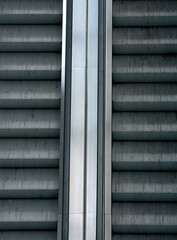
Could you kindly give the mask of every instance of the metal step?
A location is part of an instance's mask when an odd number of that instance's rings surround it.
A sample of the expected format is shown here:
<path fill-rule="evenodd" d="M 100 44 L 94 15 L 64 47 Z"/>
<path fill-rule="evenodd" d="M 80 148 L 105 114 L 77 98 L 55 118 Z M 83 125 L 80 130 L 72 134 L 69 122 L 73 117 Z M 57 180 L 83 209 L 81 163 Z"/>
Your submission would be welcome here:
<path fill-rule="evenodd" d="M 112 62 L 112 179 L 112 240 L 172 240 L 177 239 L 177 147 L 176 141 L 177 139 L 177 84 L 176 86 L 177 76 L 177 4 L 177 0 L 113 0 L 113 7 Z"/>
<path fill-rule="evenodd" d="M 140 83 L 127 83 L 125 84 L 114 84 L 113 87 L 112 100 L 113 98 L 113 110 L 116 111 L 177 111 L 177 84 L 171 83 L 160 83 L 156 84 L 152 83 L 153 84 L 147 83 L 146 84 Z"/>
<path fill-rule="evenodd" d="M 148 112 L 115 112 L 117 113 L 113 113 L 113 117 L 112 130 L 113 140 L 136 140 L 134 141 L 140 140 L 144 141 L 149 140 L 151 141 L 156 140 L 177 140 L 177 114 L 174 112 L 154 112 L 156 113 Z"/>
<path fill-rule="evenodd" d="M 118 55 L 120 56 L 113 56 L 113 82 L 152 82 L 150 83 L 159 82 L 176 82 L 177 80 L 177 57 L 175 56 L 145 55 L 137 55 L 133 56 L 129 55 L 128 56 L 122 55 Z"/>
<path fill-rule="evenodd" d="M 158 234 L 163 233 L 168 234 L 168 233 L 172 234 L 177 233 L 177 203 L 141 203 L 113 203 L 112 208 L 112 225 L 113 233 L 149 233 L 154 234 L 152 233 Z"/>
<path fill-rule="evenodd" d="M 113 54 L 173 54 L 177 53 L 177 28 L 173 27 L 154 27 L 148 28 L 150 27 L 142 28 L 133 27 L 131 28 L 113 28 Z"/>
<path fill-rule="evenodd" d="M 47 80 L 59 80 L 60 78 L 60 72 L 61 68 L 60 64 L 61 62 L 61 58 L 60 54 L 54 53 L 1 53 L 0 56 L 0 79 L 2 80 L 6 79 L 9 80 L 14 80 L 12 79 L 19 80 L 25 80 L 29 79 L 34 80 L 34 79 Z"/>
<path fill-rule="evenodd" d="M 1 24 L 61 24 L 62 18 L 62 1 L 60 0 L 49 0 L 51 1 L 45 0 L 22 0 L 24 1 L 18 0 L 6 0 L 0 2 L 0 20 Z"/>
<path fill-rule="evenodd" d="M 115 234 L 117 235 L 113 235 L 113 240 L 176 240 L 177 236 L 177 235 L 171 234 L 162 234 L 164 235 L 158 234 L 153 234 L 155 235 L 151 234 L 127 234 L 121 235 Z"/>
<path fill-rule="evenodd" d="M 26 169 L 28 168 L 24 169 L 0 169 L 0 198 L 11 198 L 9 199 L 18 198 L 23 198 L 23 199 L 27 198 L 31 198 L 32 195 L 33 198 L 57 198 L 58 196 L 58 186 L 59 182 L 58 175 L 59 171 L 58 168 L 54 169 L 47 169 L 43 168 L 39 169 L 32 168 Z"/>
<path fill-rule="evenodd" d="M 118 1 L 113 1 L 113 26 L 123 26 L 121 27 L 130 26 L 177 26 L 177 2 L 174 0 L 162 0 L 164 1 L 158 0 L 124 0 L 116 0 Z"/>
<path fill-rule="evenodd" d="M 8 138 L 10 137 L 14 138 L 35 137 L 59 137 L 60 119 L 60 111 L 58 110 L 0 110 L 0 134 L 1 138 Z"/>
<path fill-rule="evenodd" d="M 171 201 L 176 201 L 177 197 L 177 172 L 159 172 L 143 171 L 139 172 L 133 171 L 129 172 L 127 171 L 123 172 L 117 171 L 112 173 L 112 197 L 113 201 L 129 201 L 127 202 L 136 201 L 151 201 L 149 202 L 164 201 L 166 202 Z"/>
<path fill-rule="evenodd" d="M 15 80 L 11 82 L 7 81 L 0 81 L 0 107 L 1 109 L 16 108 L 16 109 L 23 108 L 30 108 L 34 109 L 41 108 L 60 108 L 61 98 L 61 85 L 59 81 L 17 81 Z"/>
<path fill-rule="evenodd" d="M 41 167 L 45 168 L 52 167 L 58 167 L 59 165 L 59 138 L 53 139 L 41 138 L 29 139 L 25 138 L 27 139 L 0 139 L 0 167 L 3 168 L 30 168 L 37 167 L 35 168 Z"/>
<path fill-rule="evenodd" d="M 163 142 L 165 141 L 157 142 L 150 142 L 139 141 L 141 142 L 135 141 L 133 142 L 129 141 L 124 142 L 113 142 L 112 153 L 112 165 L 114 171 L 119 170 L 128 170 L 132 171 L 136 170 L 143 171 L 162 171 L 177 170 L 177 146 L 176 142 Z"/>
<path fill-rule="evenodd" d="M 54 231 L 0 231 L 0 239 L 3 240 L 35 240 L 57 240 L 57 233 Z"/>
<path fill-rule="evenodd" d="M 51 52 L 56 51 L 54 52 L 59 52 L 61 51 L 61 47 L 62 35 L 61 26 L 55 25 L 1 25 L 0 28 L 0 51 L 3 52 L 31 52 L 29 51 L 38 52 Z"/>
<path fill-rule="evenodd" d="M 1 231 L 4 230 L 46 230 L 51 230 L 56 229 L 57 225 L 57 204 L 58 206 L 57 200 L 35 200 L 31 199 L 27 200 L 9 200 L 5 199 L 7 200 L 0 200 L 0 227 Z"/>
<path fill-rule="evenodd" d="M 5 240 L 27 240 L 32 239 L 37 240 L 56 240 L 60 229 L 58 221 L 58 216 L 59 166 L 60 131 L 61 77 L 61 58 L 62 36 L 62 0 L 6 0 L 0 2 L 0 110 L 0 239 Z"/>

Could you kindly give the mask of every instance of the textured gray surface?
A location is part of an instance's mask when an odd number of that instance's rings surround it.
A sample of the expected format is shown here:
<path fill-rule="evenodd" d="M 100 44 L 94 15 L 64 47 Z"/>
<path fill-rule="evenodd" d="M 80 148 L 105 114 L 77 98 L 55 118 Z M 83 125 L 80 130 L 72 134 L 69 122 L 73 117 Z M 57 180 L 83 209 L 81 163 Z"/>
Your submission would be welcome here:
<path fill-rule="evenodd" d="M 0 2 L 0 114 L 0 231 L 0 239 L 5 240 L 29 239 L 40 240 L 57 240 L 58 207 L 59 173 L 59 153 L 60 113 L 61 91 L 60 75 L 61 71 L 62 19 L 62 0 L 6 0 Z"/>
<path fill-rule="evenodd" d="M 149 233 L 177 233 L 176 223 L 177 221 L 177 204 L 175 203 L 138 203 L 113 203 L 112 210 L 112 219 L 113 231 L 118 232 L 122 232 L 127 233 L 131 231 L 133 233 L 142 233 L 140 232 Z"/>
<path fill-rule="evenodd" d="M 2 168 L 13 167 L 19 167 L 23 168 L 28 167 L 32 168 L 35 167 L 58 167 L 59 161 L 59 139 L 45 139 L 39 138 L 41 139 L 34 138 L 36 139 L 0 139 L 0 167 Z"/>
<path fill-rule="evenodd" d="M 0 169 L 0 198 L 29 198 L 33 195 L 33 198 L 57 198 L 58 190 L 59 179 L 58 178 L 58 169 L 48 169 L 43 168 L 39 169 Z"/>
<path fill-rule="evenodd" d="M 60 112 L 57 110 L 0 110 L 0 136 L 3 137 L 58 137 L 59 135 L 59 129 L 60 125 L 59 121 L 60 117 Z"/>
<path fill-rule="evenodd" d="M 177 57 L 175 56 L 151 55 L 122 55 L 118 56 L 116 55 L 114 56 L 113 57 L 113 81 L 116 82 L 176 82 L 177 80 Z"/>
<path fill-rule="evenodd" d="M 31 229 L 37 230 L 44 229 L 42 230 L 54 229 L 56 228 L 57 220 L 57 200 L 31 200 L 33 199 L 25 200 L 9 200 L 5 199 L 7 200 L 0 200 L 0 213 L 1 211 L 0 220 L 0 229 L 3 230 L 27 230 L 25 229 L 33 230 Z"/>
<path fill-rule="evenodd" d="M 177 4 L 176 0 L 162 0 L 164 1 L 158 0 L 140 0 L 142 1 L 136 0 L 127 0 L 125 1 L 113 1 L 113 25 L 116 26 L 125 26 L 123 27 L 132 26 L 176 26 L 177 18 Z"/>
<path fill-rule="evenodd" d="M 112 125 L 113 139 L 116 140 L 177 140 L 177 114 L 174 112 L 167 113 L 161 112 L 154 112 L 156 113 L 148 112 L 121 112 L 117 113 L 113 113 L 113 121 Z"/>
<path fill-rule="evenodd" d="M 130 234 L 120 235 L 116 234 L 118 235 L 113 235 L 113 240 L 176 240 L 176 235 L 167 234 L 161 235 L 163 234 L 152 235 L 154 234 L 144 234 L 136 235 Z"/>
<path fill-rule="evenodd" d="M 22 0 L 6 0 L 0 2 L 0 20 L 1 24 L 61 24 L 62 16 L 62 0 L 26 0 L 20 1 Z"/>
<path fill-rule="evenodd" d="M 40 51 L 45 52 L 52 51 L 56 51 L 56 52 L 61 50 L 61 46 L 62 34 L 61 27 L 57 25 L 5 25 L 1 25 L 0 28 L 0 51 L 4 52 L 8 51 L 15 52 L 24 52 L 35 51 L 39 52 Z"/>
<path fill-rule="evenodd" d="M 113 139 L 112 148 L 112 226 L 113 240 L 160 240 L 177 239 L 177 173 L 177 117 L 176 113 L 177 107 L 177 88 L 176 84 L 177 76 L 177 60 L 176 56 L 177 50 L 176 46 L 177 42 L 177 0 L 128 0 L 126 1 L 113 1 L 113 64 L 112 68 L 113 84 L 113 92 L 112 135 Z"/>
<path fill-rule="evenodd" d="M 0 81 L 0 108 L 36 108 L 60 108 L 61 96 L 60 82 L 58 81 L 17 81 L 15 80 L 9 83 L 9 81 Z"/>
<path fill-rule="evenodd" d="M 1 231 L 0 234 L 0 239 L 3 240 L 57 240 L 57 235 L 55 231 L 21 231 L 11 231 L 9 232 L 5 231 Z"/>
<path fill-rule="evenodd" d="M 34 79 L 47 80 L 56 80 L 60 79 L 61 62 L 61 58 L 60 54 L 54 53 L 1 53 L 0 58 L 0 80 L 6 79 L 10 80 L 14 79 L 18 80 L 20 79 L 24 80 L 29 79 L 36 80 Z"/>
<path fill-rule="evenodd" d="M 126 201 L 127 199 L 130 201 L 175 201 L 177 198 L 177 173 L 175 172 L 129 172 L 113 172 L 112 179 L 112 193 L 113 201 Z"/>
<path fill-rule="evenodd" d="M 114 84 L 113 87 L 113 110 L 118 111 L 176 111 L 177 109 L 177 84 L 171 83 L 167 84 L 169 83 L 157 84 L 158 83 L 151 84 L 145 83 L 147 84 L 131 83 L 133 84 L 126 83 L 128 84 Z"/>
<path fill-rule="evenodd" d="M 176 170 L 177 168 L 177 146 L 176 142 L 149 142 L 135 142 L 128 141 L 126 142 L 113 142 L 112 155 L 112 159 L 113 169 L 116 170 L 158 170 Z"/>
<path fill-rule="evenodd" d="M 171 52 L 172 53 L 177 53 L 177 29 L 174 27 L 169 28 L 167 27 L 162 27 L 140 28 L 134 27 L 136 28 L 114 28 L 113 31 L 113 50 L 114 54 L 163 54 Z"/>

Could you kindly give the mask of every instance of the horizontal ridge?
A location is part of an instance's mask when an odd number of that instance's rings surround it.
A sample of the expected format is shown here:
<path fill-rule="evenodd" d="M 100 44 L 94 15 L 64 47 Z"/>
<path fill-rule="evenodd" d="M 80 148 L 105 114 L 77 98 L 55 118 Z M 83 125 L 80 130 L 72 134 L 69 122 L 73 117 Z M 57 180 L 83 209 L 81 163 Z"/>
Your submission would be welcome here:
<path fill-rule="evenodd" d="M 5 199 L 7 200 L 0 200 L 0 229 L 3 230 L 47 230 L 52 229 L 50 230 L 56 229 L 57 223 L 57 200 L 31 200 L 33 199 L 25 200 L 9 200 Z"/>

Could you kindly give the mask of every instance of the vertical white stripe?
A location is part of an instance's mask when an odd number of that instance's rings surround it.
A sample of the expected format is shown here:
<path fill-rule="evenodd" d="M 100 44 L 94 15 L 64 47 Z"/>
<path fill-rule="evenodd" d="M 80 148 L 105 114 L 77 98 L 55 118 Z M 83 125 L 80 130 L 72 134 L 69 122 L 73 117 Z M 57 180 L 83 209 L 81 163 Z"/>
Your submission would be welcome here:
<path fill-rule="evenodd" d="M 84 222 L 85 212 L 85 140 L 86 128 L 85 124 L 86 108 L 86 64 L 87 42 L 86 38 L 87 36 L 87 0 L 73 0 L 73 14 L 72 45 L 72 73 L 71 96 L 71 128 L 70 151 L 70 179 L 69 212 L 69 240 L 84 240 L 84 232 L 85 220 Z"/>
<path fill-rule="evenodd" d="M 86 232 L 85 239 L 88 240 L 92 239 L 92 240 L 96 239 L 96 220 L 97 198 L 97 107 L 98 95 L 97 97 L 98 91 L 98 0 L 88 0 L 88 43 L 87 66 L 87 141 L 86 164 Z"/>

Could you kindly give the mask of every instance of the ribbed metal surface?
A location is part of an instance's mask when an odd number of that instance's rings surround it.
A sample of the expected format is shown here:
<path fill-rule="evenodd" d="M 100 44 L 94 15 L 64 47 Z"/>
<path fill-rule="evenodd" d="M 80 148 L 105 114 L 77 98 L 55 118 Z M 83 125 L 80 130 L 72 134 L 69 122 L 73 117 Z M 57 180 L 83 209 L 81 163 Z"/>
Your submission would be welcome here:
<path fill-rule="evenodd" d="M 61 68 L 60 67 L 61 63 L 60 62 L 61 58 L 60 54 L 56 53 L 33 53 L 29 52 L 31 53 L 1 53 L 0 58 L 0 80 L 37 80 L 35 79 L 42 80 L 55 80 L 60 79 L 60 72 Z"/>
<path fill-rule="evenodd" d="M 56 169 L 42 169 L 44 168 L 35 169 L 29 168 L 31 169 L 0 169 L 0 198 L 31 198 L 31 196 L 34 198 L 56 198 L 58 194 L 58 170 Z"/>
<path fill-rule="evenodd" d="M 16 168 L 20 168 L 47 167 L 56 167 L 56 169 L 59 165 L 59 150 L 58 152 L 59 146 L 59 139 L 57 138 L 38 138 L 32 139 L 28 138 L 22 139 L 11 139 L 7 138 L 9 139 L 0 139 L 0 167 L 3 168 Z"/>
<path fill-rule="evenodd" d="M 36 108 L 34 109 L 41 108 L 58 108 L 60 107 L 61 99 L 61 89 L 60 82 L 58 81 L 17 81 L 15 80 L 9 83 L 9 81 L 0 81 L 0 108 L 3 109 L 7 109 L 24 108 L 29 109 Z"/>
<path fill-rule="evenodd" d="M 61 49 L 61 26 L 55 25 L 1 25 L 0 28 L 0 51 L 4 52 L 8 51 L 15 52 L 25 52 L 34 51 L 38 52 L 42 51 L 45 52 L 52 51 L 50 52 L 60 51 Z"/>
<path fill-rule="evenodd" d="M 59 152 L 60 118 L 61 90 L 60 76 L 61 72 L 62 18 L 62 0 L 7 0 L 5 1 L 0 1 L 0 105 L 0 216 L 0 239 L 5 240 L 27 240 L 31 239 L 38 240 L 56 240 L 57 238 L 59 171 Z"/>
<path fill-rule="evenodd" d="M 112 148 L 112 226 L 113 240 L 151 240 L 172 240 L 177 238 L 177 165 L 177 90 L 176 80 L 177 78 L 177 59 L 176 55 L 177 33 L 177 1 L 172 0 L 168 1 L 127 0 L 129 1 L 113 1 L 113 84 L 112 103 L 113 107 L 112 122 L 112 137 L 113 141 Z"/>
<path fill-rule="evenodd" d="M 136 235 L 132 234 L 124 234 L 122 235 L 113 235 L 113 240 L 154 240 L 152 239 L 161 240 L 176 240 L 176 235 L 172 234 L 171 235 L 165 234 L 162 235 L 162 234 L 155 235 L 153 234 Z"/>
<path fill-rule="evenodd" d="M 57 235 L 55 231 L 49 231 L 51 232 L 43 231 L 11 231 L 1 231 L 0 234 L 0 239 L 7 240 L 17 240 L 22 239 L 29 240 L 33 239 L 34 240 L 50 240 L 57 239 Z"/>
<path fill-rule="evenodd" d="M 113 1 L 113 25 L 117 27 L 119 26 L 122 27 L 127 27 L 131 26 L 133 27 L 138 26 L 145 27 L 143 26 L 149 27 L 154 26 L 152 27 L 163 26 L 176 26 L 177 18 L 177 4 L 176 0 L 163 0 L 165 1 L 157 0 L 120 0 L 118 1 Z"/>
<path fill-rule="evenodd" d="M 61 24 L 62 16 L 62 1 L 60 0 L 24 0 L 23 1 L 19 0 L 8 0 L 4 1 L 0 1 L 0 20 L 1 24 Z"/>
<path fill-rule="evenodd" d="M 36 200 L 29 199 L 27 200 L 14 200 L 10 200 L 4 199 L 6 200 L 0 200 L 0 213 L 1 211 L 0 220 L 0 229 L 3 230 L 39 230 L 43 229 L 44 230 L 52 230 L 56 229 L 57 223 L 57 200 L 42 200 L 44 199 Z"/>

